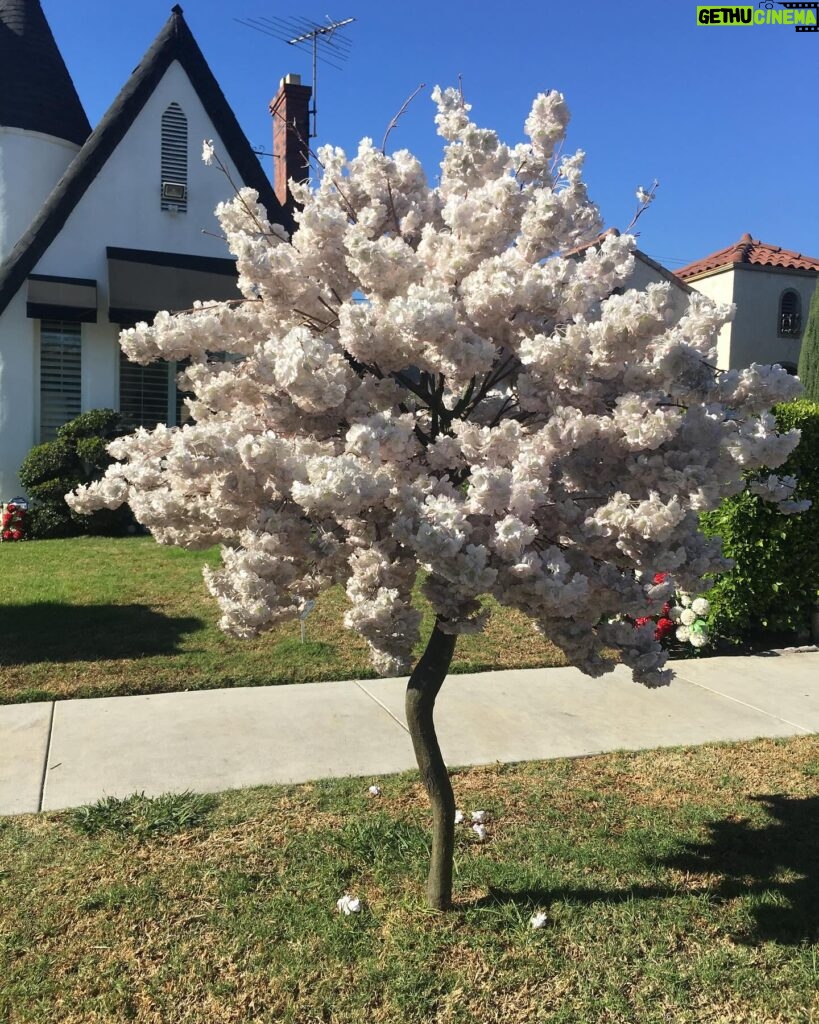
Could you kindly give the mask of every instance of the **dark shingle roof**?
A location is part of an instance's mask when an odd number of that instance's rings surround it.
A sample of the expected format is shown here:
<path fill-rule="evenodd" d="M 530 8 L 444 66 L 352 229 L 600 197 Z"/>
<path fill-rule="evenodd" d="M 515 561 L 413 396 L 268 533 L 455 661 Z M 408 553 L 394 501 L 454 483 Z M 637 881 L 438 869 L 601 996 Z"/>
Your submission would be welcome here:
<path fill-rule="evenodd" d="M 0 314 L 4 310 L 63 226 L 74 208 L 136 118 L 171 63 L 176 59 L 185 70 L 243 183 L 255 189 L 272 222 L 281 224 L 291 233 L 295 226 L 290 214 L 283 209 L 253 150 L 247 140 L 182 15 L 181 6 L 172 7 L 172 15 L 105 115 L 51 193 L 37 217 L 0 267 Z"/>
<path fill-rule="evenodd" d="M 82 145 L 91 132 L 91 127 L 38 0 L 0 0 L 0 125 L 39 132 Z"/>

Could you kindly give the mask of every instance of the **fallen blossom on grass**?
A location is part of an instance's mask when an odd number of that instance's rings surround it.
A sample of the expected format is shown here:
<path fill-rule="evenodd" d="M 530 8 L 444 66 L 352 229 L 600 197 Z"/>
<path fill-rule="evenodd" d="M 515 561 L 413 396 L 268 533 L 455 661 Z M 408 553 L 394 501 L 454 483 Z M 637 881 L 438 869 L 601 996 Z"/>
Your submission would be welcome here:
<path fill-rule="evenodd" d="M 337 902 L 337 910 L 347 916 L 355 913 L 359 913 L 361 909 L 361 900 L 357 897 L 353 897 L 345 893 Z"/>

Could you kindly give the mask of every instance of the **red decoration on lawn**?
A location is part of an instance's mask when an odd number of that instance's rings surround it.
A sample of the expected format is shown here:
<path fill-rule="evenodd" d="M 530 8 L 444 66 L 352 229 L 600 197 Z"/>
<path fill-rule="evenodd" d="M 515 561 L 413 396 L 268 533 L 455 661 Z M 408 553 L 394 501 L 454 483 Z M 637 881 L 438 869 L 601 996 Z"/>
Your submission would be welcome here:
<path fill-rule="evenodd" d="M 20 499 L 14 499 L 5 506 L 0 523 L 0 535 L 3 541 L 19 541 L 25 538 L 25 522 L 28 509 L 28 503 Z"/>

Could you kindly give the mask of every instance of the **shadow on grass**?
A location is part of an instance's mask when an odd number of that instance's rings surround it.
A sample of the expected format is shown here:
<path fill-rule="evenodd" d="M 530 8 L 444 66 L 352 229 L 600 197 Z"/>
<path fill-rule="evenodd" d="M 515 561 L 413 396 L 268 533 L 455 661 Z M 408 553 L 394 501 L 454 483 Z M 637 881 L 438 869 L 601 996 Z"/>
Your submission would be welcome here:
<path fill-rule="evenodd" d="M 714 890 L 715 897 L 727 900 L 739 897 L 755 897 L 749 909 L 754 921 L 746 941 L 772 940 L 784 944 L 819 941 L 819 797 L 793 798 L 776 794 L 749 798 L 766 807 L 771 820 L 761 828 L 743 819 L 726 818 L 709 824 L 710 837 L 704 842 L 686 844 L 680 852 L 664 861 L 665 866 L 695 874 L 716 874 L 722 877 Z"/>
<path fill-rule="evenodd" d="M 760 827 L 749 821 L 732 817 L 709 823 L 709 837 L 702 842 L 682 844 L 679 852 L 658 862 L 658 866 L 687 873 L 691 879 L 690 895 L 706 894 L 715 901 L 747 900 L 747 911 L 751 924 L 733 939 L 748 946 L 770 941 L 786 945 L 819 942 L 819 797 L 793 798 L 781 795 L 768 795 L 749 798 L 764 805 L 772 820 Z M 560 901 L 588 904 L 598 903 L 617 904 L 643 900 L 685 899 L 686 889 L 653 885 L 636 885 L 621 889 L 548 887 L 514 891 L 490 887 L 487 897 L 462 905 L 466 908 L 512 903 L 526 909 L 543 908 Z M 702 876 L 702 884 L 697 886 L 697 875 Z"/>
<path fill-rule="evenodd" d="M 48 662 L 68 662 L 134 658 L 177 653 L 182 636 L 203 629 L 204 623 L 196 618 L 171 617 L 142 605 L 67 605 L 56 603 L 5 605 L 0 614 L 0 665 L 19 665 Z"/>

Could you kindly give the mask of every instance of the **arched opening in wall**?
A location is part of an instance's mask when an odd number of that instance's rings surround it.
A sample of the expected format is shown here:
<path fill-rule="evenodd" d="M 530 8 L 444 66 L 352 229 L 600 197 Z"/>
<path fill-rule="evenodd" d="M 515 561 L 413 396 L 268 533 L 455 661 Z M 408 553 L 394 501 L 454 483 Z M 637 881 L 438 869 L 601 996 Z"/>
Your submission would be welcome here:
<path fill-rule="evenodd" d="M 780 298 L 778 324 L 778 334 L 782 337 L 798 337 L 801 332 L 801 304 L 799 294 L 791 288 L 782 293 Z"/>
<path fill-rule="evenodd" d="M 186 212 L 188 193 L 188 127 L 187 120 L 179 104 L 172 102 L 164 112 L 161 121 L 161 209 L 174 213 Z"/>
<path fill-rule="evenodd" d="M 790 362 L 780 362 L 780 366 L 787 371 L 788 374 L 796 376 L 797 372 L 797 364 Z"/>

